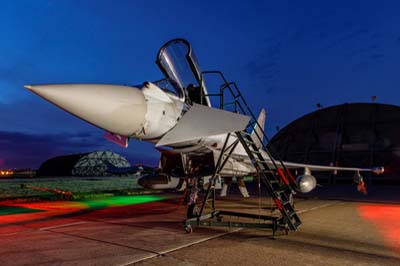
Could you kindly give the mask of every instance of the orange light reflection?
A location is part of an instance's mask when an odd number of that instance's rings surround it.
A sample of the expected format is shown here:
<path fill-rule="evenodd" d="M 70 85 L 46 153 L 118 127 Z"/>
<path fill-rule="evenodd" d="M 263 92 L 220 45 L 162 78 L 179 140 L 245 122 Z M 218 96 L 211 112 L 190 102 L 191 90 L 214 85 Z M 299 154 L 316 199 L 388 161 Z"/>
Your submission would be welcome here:
<path fill-rule="evenodd" d="M 400 205 L 388 204 L 360 204 L 357 209 L 361 217 L 375 224 L 377 228 L 383 235 L 385 243 L 389 248 L 393 249 L 398 252 L 400 251 Z"/>

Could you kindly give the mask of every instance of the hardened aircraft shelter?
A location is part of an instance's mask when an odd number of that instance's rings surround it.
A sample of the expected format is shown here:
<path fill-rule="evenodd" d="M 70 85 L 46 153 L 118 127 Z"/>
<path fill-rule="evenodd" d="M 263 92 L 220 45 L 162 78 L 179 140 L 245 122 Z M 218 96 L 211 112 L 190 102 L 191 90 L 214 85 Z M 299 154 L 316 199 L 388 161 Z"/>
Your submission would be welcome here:
<path fill-rule="evenodd" d="M 391 181 L 400 181 L 400 106 L 372 103 L 347 103 L 317 110 L 303 116 L 284 127 L 272 138 L 271 142 L 275 151 L 283 160 L 304 163 L 326 165 L 353 166 L 366 167 L 385 166 L 385 173 L 380 176 L 365 176 L 370 181 L 376 182 Z M 332 181 L 344 174 L 339 172 L 336 176 L 331 173 L 318 173 L 315 177 L 330 177 Z"/>
<path fill-rule="evenodd" d="M 109 151 L 95 151 L 93 152 L 60 156 L 52 158 L 44 162 L 40 167 L 37 174 L 39 176 L 105 176 L 110 175 L 107 171 L 107 163 L 114 165 L 116 167 L 131 167 L 131 165 L 126 158 L 116 153 Z"/>

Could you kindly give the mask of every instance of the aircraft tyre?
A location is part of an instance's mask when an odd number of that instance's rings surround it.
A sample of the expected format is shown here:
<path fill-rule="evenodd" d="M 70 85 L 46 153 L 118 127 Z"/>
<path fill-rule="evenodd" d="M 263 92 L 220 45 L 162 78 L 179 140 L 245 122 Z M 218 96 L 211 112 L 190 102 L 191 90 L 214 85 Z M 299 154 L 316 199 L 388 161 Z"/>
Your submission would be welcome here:
<path fill-rule="evenodd" d="M 193 231 L 193 227 L 190 225 L 186 225 L 185 228 L 185 232 L 189 234 L 191 234 Z"/>

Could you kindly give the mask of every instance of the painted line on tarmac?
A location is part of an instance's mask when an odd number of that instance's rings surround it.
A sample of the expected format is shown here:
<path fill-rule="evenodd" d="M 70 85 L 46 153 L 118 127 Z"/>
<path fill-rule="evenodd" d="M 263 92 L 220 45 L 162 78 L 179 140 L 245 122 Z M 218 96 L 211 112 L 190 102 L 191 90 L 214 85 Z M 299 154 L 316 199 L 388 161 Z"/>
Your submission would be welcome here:
<path fill-rule="evenodd" d="M 65 227 L 77 225 L 82 224 L 89 223 L 89 221 L 81 221 L 79 222 L 70 223 L 66 224 L 63 224 L 55 226 L 44 227 L 37 229 L 33 229 L 31 228 L 27 230 L 24 230 L 11 233 L 0 234 L 0 237 L 5 236 L 7 236 L 19 234 L 29 232 L 35 231 L 33 230 L 45 231 L 53 229 Z"/>
<path fill-rule="evenodd" d="M 238 232 L 244 228 L 238 228 L 227 232 L 226 232 L 213 236 L 212 236 L 198 240 L 194 242 L 190 243 L 174 248 L 173 248 L 159 252 L 162 255 L 184 248 L 201 243 L 210 240 L 224 236 L 229 234 Z"/>
<path fill-rule="evenodd" d="M 81 222 L 77 222 L 65 224 L 55 226 L 45 227 L 38 229 L 41 231 L 49 230 L 59 228 L 73 226 L 83 224 L 90 223 L 87 221 L 79 221 Z"/>
<path fill-rule="evenodd" d="M 338 201 L 333 203 L 328 203 L 321 205 L 313 207 L 308 209 L 302 210 L 295 212 L 298 214 L 304 213 L 312 211 L 323 208 L 343 203 L 343 202 Z"/>
<path fill-rule="evenodd" d="M 136 263 L 140 262 L 153 258 L 167 254 L 184 248 L 192 246 L 198 244 L 217 238 L 224 236 L 229 234 L 238 232 L 244 228 L 238 228 L 227 232 L 221 233 L 216 235 L 205 238 L 200 239 L 196 241 L 186 244 L 173 248 L 161 251 L 156 254 L 153 254 L 136 260 L 119 265 L 120 266 L 125 266 L 132 265 Z"/>

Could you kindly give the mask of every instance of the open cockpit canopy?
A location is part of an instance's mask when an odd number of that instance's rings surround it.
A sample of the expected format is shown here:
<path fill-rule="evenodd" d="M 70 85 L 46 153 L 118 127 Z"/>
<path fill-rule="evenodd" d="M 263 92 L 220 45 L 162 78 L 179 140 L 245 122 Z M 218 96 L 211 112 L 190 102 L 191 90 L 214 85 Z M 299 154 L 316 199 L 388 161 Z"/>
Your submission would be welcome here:
<path fill-rule="evenodd" d="M 183 39 L 174 39 L 169 41 L 161 47 L 158 53 L 156 62 L 166 78 L 166 81 L 158 81 L 157 83 L 162 88 L 171 91 L 171 86 L 175 90 L 176 94 L 182 99 L 190 103 L 197 103 L 206 105 L 210 105 L 209 102 L 208 97 L 204 96 L 207 92 L 204 82 L 201 77 L 201 71 L 198 64 L 189 42 Z M 164 84 L 168 84 L 169 85 L 161 86 Z"/>

